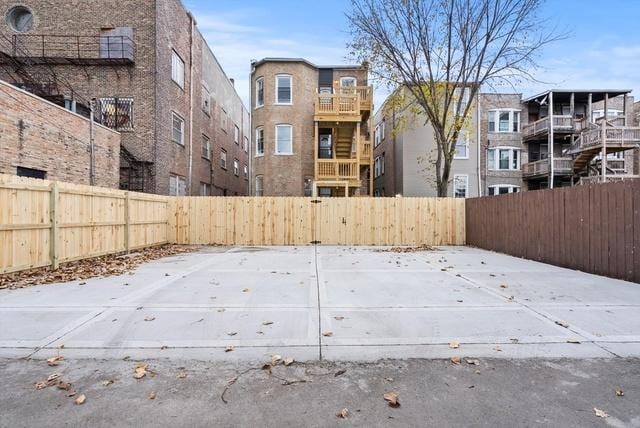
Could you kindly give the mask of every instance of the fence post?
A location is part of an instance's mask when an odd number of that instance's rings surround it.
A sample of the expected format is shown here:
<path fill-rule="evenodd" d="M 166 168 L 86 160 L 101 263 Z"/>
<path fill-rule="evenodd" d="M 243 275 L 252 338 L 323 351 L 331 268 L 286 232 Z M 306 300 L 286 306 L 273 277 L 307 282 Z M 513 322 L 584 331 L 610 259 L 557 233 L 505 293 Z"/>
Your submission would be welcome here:
<path fill-rule="evenodd" d="M 52 182 L 51 186 L 50 195 L 50 253 L 51 265 L 53 270 L 58 269 L 59 265 L 58 252 L 58 234 L 57 213 L 57 209 L 59 190 L 57 182 Z"/>
<path fill-rule="evenodd" d="M 130 231 L 130 200 L 129 191 L 125 191 L 125 199 L 124 210 L 125 224 L 124 237 L 125 249 L 128 254 L 130 251 L 130 237 L 129 239 Z"/>

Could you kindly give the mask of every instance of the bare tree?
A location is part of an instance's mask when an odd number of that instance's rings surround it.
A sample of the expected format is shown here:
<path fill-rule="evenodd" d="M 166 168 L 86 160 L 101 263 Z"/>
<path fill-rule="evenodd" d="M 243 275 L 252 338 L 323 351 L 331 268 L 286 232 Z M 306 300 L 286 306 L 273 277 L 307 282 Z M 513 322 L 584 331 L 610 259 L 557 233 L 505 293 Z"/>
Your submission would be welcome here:
<path fill-rule="evenodd" d="M 446 197 L 456 142 L 459 134 L 472 110 L 472 103 L 481 87 L 513 82 L 517 79 L 532 79 L 531 70 L 536 66 L 535 57 L 542 47 L 562 37 L 553 30 L 545 30 L 544 22 L 538 16 L 542 0 L 352 0 L 352 10 L 348 15 L 352 38 L 349 48 L 354 59 L 368 62 L 373 76 L 393 87 L 406 87 L 425 119 L 434 129 L 437 151 L 434 163 L 437 195 Z"/>

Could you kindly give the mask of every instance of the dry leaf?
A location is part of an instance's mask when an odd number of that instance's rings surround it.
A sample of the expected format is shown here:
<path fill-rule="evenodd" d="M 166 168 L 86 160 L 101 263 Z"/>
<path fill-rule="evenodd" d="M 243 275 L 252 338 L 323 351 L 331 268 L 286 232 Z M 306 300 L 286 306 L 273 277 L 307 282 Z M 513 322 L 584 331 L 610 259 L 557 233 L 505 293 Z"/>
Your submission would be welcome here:
<path fill-rule="evenodd" d="M 57 388 L 62 390 L 66 390 L 67 391 L 71 389 L 71 383 L 68 383 L 60 381 L 57 385 Z"/>
<path fill-rule="evenodd" d="M 479 360 L 477 359 L 465 359 L 466 363 L 470 365 L 479 365 Z"/>
<path fill-rule="evenodd" d="M 114 381 L 112 380 L 106 380 L 102 382 L 103 387 L 104 386 L 108 386 L 114 383 Z"/>
<path fill-rule="evenodd" d="M 57 366 L 61 360 L 62 361 L 65 358 L 61 356 L 57 356 L 55 357 L 54 357 L 47 359 L 47 362 L 49 366 Z"/>
<path fill-rule="evenodd" d="M 383 399 L 387 401 L 389 406 L 395 408 L 400 406 L 399 400 L 398 398 L 398 394 L 394 392 L 388 392 L 383 395 Z"/>
<path fill-rule="evenodd" d="M 38 382 L 34 384 L 36 390 L 41 390 L 47 387 L 47 383 L 45 382 Z"/>
<path fill-rule="evenodd" d="M 250 291 L 250 289 L 249 288 L 245 288 L 241 291 L 244 292 L 245 292 L 245 293 Z"/>
<path fill-rule="evenodd" d="M 339 370 L 334 373 L 334 377 L 337 377 L 347 372 L 346 371 L 345 369 L 341 369 Z"/>
<path fill-rule="evenodd" d="M 508 288 L 509 287 L 505 284 L 501 284 L 500 287 L 501 288 L 506 289 L 504 288 Z"/>
<path fill-rule="evenodd" d="M 338 412 L 336 414 L 337 417 L 342 419 L 346 419 L 348 417 L 349 413 L 349 412 L 347 408 L 343 408 Z"/>
<path fill-rule="evenodd" d="M 291 365 L 294 361 L 295 360 L 291 357 L 286 357 L 285 359 L 284 357 L 283 363 L 286 367 L 287 366 Z"/>
<path fill-rule="evenodd" d="M 449 347 L 455 349 L 459 348 L 460 344 L 458 341 L 452 341 L 449 343 Z"/>
<path fill-rule="evenodd" d="M 184 372 L 179 372 L 177 376 L 177 378 L 182 379 L 186 378 L 187 376 L 188 375 Z"/>
<path fill-rule="evenodd" d="M 385 380 L 389 382 L 393 382 L 394 380 L 393 378 L 389 377 L 385 378 Z"/>
<path fill-rule="evenodd" d="M 229 345 L 229 347 L 228 345 L 225 349 L 225 352 L 230 352 L 234 351 L 234 346 Z"/>
<path fill-rule="evenodd" d="M 330 337 L 333 336 L 333 332 L 329 331 L 325 332 L 322 335 L 326 337 Z"/>
<path fill-rule="evenodd" d="M 282 357 L 279 355 L 276 354 L 271 356 L 271 364 L 274 366 L 280 364 L 282 361 Z"/>
<path fill-rule="evenodd" d="M 155 320 L 155 317 L 153 316 L 146 316 L 144 319 L 144 321 L 151 321 Z"/>
<path fill-rule="evenodd" d="M 620 389 L 617 389 L 616 392 L 616 396 L 624 396 L 624 391 Z"/>
<path fill-rule="evenodd" d="M 135 367 L 135 372 L 133 376 L 136 379 L 140 379 L 146 375 L 147 371 L 147 364 L 142 363 L 138 363 Z"/>
<path fill-rule="evenodd" d="M 565 328 L 568 328 L 569 326 L 569 325 L 566 321 L 560 320 L 559 321 L 555 321 L 555 325 L 556 324 Z"/>
<path fill-rule="evenodd" d="M 148 397 L 150 400 L 154 400 L 156 397 L 156 393 L 155 391 L 151 391 L 148 396 Z"/>
<path fill-rule="evenodd" d="M 237 335 L 237 332 L 228 332 L 227 335 L 229 336 L 233 336 Z"/>
<path fill-rule="evenodd" d="M 82 394 L 76 398 L 75 403 L 75 404 L 80 405 L 84 404 L 86 400 L 86 396 L 83 394 Z"/>
<path fill-rule="evenodd" d="M 451 361 L 452 363 L 457 365 L 461 363 L 461 358 L 459 356 L 455 356 L 451 358 Z"/>
<path fill-rule="evenodd" d="M 274 323 L 271 321 L 266 321 L 261 324 L 266 326 Z"/>
<path fill-rule="evenodd" d="M 607 418 L 609 415 L 604 411 L 600 409 L 594 407 L 593 409 L 596 416 L 602 418 Z"/>
<path fill-rule="evenodd" d="M 335 316 L 334 319 L 339 321 L 344 320 L 345 317 L 343 316 Z"/>

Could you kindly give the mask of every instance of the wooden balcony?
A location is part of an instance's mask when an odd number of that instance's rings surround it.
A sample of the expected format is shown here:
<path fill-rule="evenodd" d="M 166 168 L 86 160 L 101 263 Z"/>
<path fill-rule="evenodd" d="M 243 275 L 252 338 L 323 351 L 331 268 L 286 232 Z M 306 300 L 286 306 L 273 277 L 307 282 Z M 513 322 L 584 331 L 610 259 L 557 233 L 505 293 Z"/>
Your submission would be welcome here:
<path fill-rule="evenodd" d="M 360 162 L 363 163 L 370 163 L 372 156 L 372 145 L 370 140 L 361 139 L 359 144 L 360 148 Z"/>
<path fill-rule="evenodd" d="M 529 139 L 540 136 L 547 135 L 550 129 L 549 122 L 549 116 L 541 119 L 523 126 L 522 131 L 524 139 Z M 553 128 L 554 132 L 563 133 L 572 133 L 575 129 L 574 118 L 570 115 L 553 115 Z"/>
<path fill-rule="evenodd" d="M 316 159 L 317 167 L 317 174 L 316 181 L 359 181 L 359 168 L 357 159 Z"/>
<path fill-rule="evenodd" d="M 372 98 L 373 90 L 372 86 L 341 86 L 334 88 L 334 94 L 326 93 L 318 93 L 315 102 L 315 115 L 314 120 L 328 122 L 359 122 L 363 120 L 363 114 L 369 114 L 373 107 Z"/>
<path fill-rule="evenodd" d="M 640 179 L 640 175 L 620 174 L 612 174 L 606 176 L 606 180 L 603 180 L 603 177 L 599 175 L 589 176 L 585 177 L 581 177 L 579 183 L 581 185 L 586 185 L 607 182 L 612 182 L 630 180 Z"/>
<path fill-rule="evenodd" d="M 531 178 L 549 175 L 550 171 L 550 159 L 544 159 L 523 164 L 522 169 L 524 178 Z M 559 158 L 554 158 L 554 175 L 570 175 L 573 171 L 573 159 L 569 157 L 561 157 Z"/>
<path fill-rule="evenodd" d="M 569 154 L 578 154 L 584 152 L 596 153 L 602 150 L 603 140 L 607 148 L 607 153 L 632 149 L 640 146 L 640 127 L 608 127 L 586 131 L 580 134 L 567 152 Z"/>

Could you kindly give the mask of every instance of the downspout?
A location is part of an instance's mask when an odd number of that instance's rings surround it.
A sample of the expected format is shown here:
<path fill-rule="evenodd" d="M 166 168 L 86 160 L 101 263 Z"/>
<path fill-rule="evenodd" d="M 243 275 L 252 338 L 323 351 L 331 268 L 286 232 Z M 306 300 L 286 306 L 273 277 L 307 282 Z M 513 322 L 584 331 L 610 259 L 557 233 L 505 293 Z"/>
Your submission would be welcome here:
<path fill-rule="evenodd" d="M 253 127 L 253 117 L 254 93 L 255 89 L 253 86 L 254 65 L 252 61 L 250 69 L 249 80 L 250 97 L 249 98 L 250 103 L 248 107 L 249 121 L 249 151 L 248 155 L 249 173 L 249 186 L 248 188 L 249 196 L 254 196 L 254 184 L 255 178 L 253 172 L 253 159 L 254 155 L 252 147 L 255 134 Z"/>
<path fill-rule="evenodd" d="M 190 57 L 189 66 L 190 70 L 189 87 L 189 101 L 190 105 L 189 110 L 189 148 L 188 171 L 187 195 L 192 195 L 192 180 L 193 158 L 193 103 L 194 105 L 193 96 L 193 66 L 194 44 L 194 38 L 195 20 L 191 12 L 187 12 L 190 22 Z"/>
<path fill-rule="evenodd" d="M 483 196 L 481 178 L 481 138 L 480 134 L 481 130 L 481 113 L 480 94 L 478 93 L 476 104 L 477 104 L 476 113 L 476 130 L 477 152 L 477 170 L 478 182 L 477 180 L 478 188 L 478 195 L 479 197 Z"/>
<path fill-rule="evenodd" d="M 89 171 L 90 179 L 90 185 L 93 186 L 95 185 L 95 156 L 94 133 L 94 100 L 91 100 L 89 104 L 90 104 L 90 111 L 89 134 L 90 161 L 90 173 Z"/>

